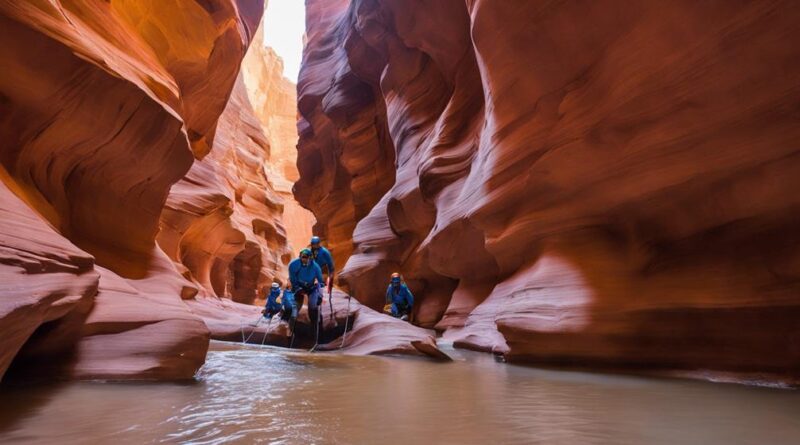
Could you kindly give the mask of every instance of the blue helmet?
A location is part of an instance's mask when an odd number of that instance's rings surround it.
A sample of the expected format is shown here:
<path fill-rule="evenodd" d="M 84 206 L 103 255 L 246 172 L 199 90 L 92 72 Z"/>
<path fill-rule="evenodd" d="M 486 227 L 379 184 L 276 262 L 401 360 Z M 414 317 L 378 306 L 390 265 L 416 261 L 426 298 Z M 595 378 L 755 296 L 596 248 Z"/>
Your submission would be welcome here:
<path fill-rule="evenodd" d="M 300 257 L 307 256 L 305 257 L 310 257 L 312 253 L 310 249 L 305 248 L 301 250 L 299 255 Z"/>
<path fill-rule="evenodd" d="M 320 242 L 320 238 L 317 236 L 312 236 L 310 243 L 312 245 L 319 244 Z"/>

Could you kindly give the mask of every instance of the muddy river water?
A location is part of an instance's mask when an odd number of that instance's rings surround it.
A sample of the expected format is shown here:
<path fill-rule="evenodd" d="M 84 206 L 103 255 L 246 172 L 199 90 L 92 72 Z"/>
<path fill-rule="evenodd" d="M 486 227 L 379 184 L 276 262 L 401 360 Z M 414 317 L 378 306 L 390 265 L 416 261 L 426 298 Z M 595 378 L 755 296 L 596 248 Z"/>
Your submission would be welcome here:
<path fill-rule="evenodd" d="M 193 383 L 127 383 L 77 382 L 49 386 L 16 384 L 0 387 L 0 443 L 58 443 L 119 444 L 174 443 L 213 444 L 225 443 L 412 444 L 430 443 L 469 444 L 800 444 L 800 392 L 795 391 L 712 383 L 545 370 L 497 363 L 487 354 L 448 349 L 455 359 L 453 363 L 437 363 L 415 358 L 343 356 L 213 342 L 206 364 Z"/>

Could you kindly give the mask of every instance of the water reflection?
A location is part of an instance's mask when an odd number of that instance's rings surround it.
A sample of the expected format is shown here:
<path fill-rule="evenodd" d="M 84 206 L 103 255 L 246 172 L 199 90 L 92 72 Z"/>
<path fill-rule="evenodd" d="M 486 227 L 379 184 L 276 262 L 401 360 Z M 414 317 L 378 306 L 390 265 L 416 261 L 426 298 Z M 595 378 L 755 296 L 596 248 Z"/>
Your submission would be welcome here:
<path fill-rule="evenodd" d="M 700 383 L 537 370 L 495 363 L 488 355 L 453 350 L 455 363 L 438 363 L 407 358 L 349 357 L 216 343 L 195 385 L 157 384 L 75 383 L 45 388 L 6 387 L 0 390 L 0 443 L 186 443 L 207 444 L 230 443 L 432 443 L 457 444 L 488 443 L 599 444 L 678 443 L 771 444 L 800 443 L 800 396 L 798 392 Z"/>

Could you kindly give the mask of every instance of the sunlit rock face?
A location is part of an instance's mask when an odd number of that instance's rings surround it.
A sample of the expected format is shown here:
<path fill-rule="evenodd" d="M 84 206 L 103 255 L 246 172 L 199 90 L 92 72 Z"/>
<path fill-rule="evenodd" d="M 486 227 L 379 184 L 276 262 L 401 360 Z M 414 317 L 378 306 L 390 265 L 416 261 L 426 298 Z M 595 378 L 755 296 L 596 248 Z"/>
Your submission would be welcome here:
<path fill-rule="evenodd" d="M 289 246 L 295 256 L 299 249 L 306 246 L 310 238 L 314 219 L 313 214 L 298 204 L 292 195 L 292 186 L 299 176 L 296 163 L 298 134 L 297 129 L 297 96 L 296 85 L 283 76 L 283 62 L 273 49 L 262 44 L 252 44 L 243 62 L 241 71 L 248 97 L 270 147 L 265 167 L 267 178 L 272 188 L 283 200 L 283 221 Z M 263 42 L 263 26 L 256 35 L 254 42 Z"/>
<path fill-rule="evenodd" d="M 266 290 L 274 280 L 285 282 L 287 275 L 287 265 L 295 250 L 307 244 L 314 216 L 298 205 L 291 194 L 292 181 L 298 178 L 295 162 L 297 137 L 296 86 L 283 76 L 283 62 L 272 49 L 264 46 L 263 29 L 259 28 L 242 62 L 242 68 L 225 109 L 217 123 L 212 152 L 195 162 L 186 176 L 173 186 L 162 215 L 158 243 L 188 279 L 196 283 L 203 303 L 201 313 L 209 314 L 209 308 L 234 307 L 225 302 L 213 302 L 207 298 L 230 298 L 235 302 L 249 304 L 263 300 Z M 203 319 L 218 327 L 217 318 L 203 315 Z M 217 329 L 212 328 L 212 336 L 216 337 Z M 218 314 L 224 320 L 230 315 Z"/>
<path fill-rule="evenodd" d="M 361 301 L 376 309 L 382 304 L 389 272 L 401 270 L 418 299 L 416 321 L 439 329 L 458 345 L 505 354 L 511 360 L 605 366 L 706 369 L 800 376 L 800 258 L 797 225 L 800 220 L 800 172 L 798 108 L 800 101 L 800 11 L 789 0 L 732 5 L 728 2 L 561 2 L 365 0 L 308 0 L 308 40 L 299 82 L 300 137 L 296 197 L 316 215 L 319 227 L 339 261 L 348 260 L 341 279 Z"/>
<path fill-rule="evenodd" d="M 89 378 L 188 378 L 203 363 L 210 333 L 204 323 L 181 301 L 198 293 L 198 287 L 156 246 L 159 218 L 171 185 L 183 178 L 195 160 L 205 157 L 218 138 L 218 123 L 263 10 L 263 2 L 255 0 L 170 1 L 79 1 L 55 0 L 47 2 L 1 0 L 0 5 L 0 126 L 2 174 L 0 201 L 3 222 L 0 234 L 0 274 L 3 282 L 0 297 L 0 330 L 4 335 L 0 360 L 0 377 L 17 355 L 23 371 L 59 369 L 59 375 Z"/>
<path fill-rule="evenodd" d="M 290 255 L 287 245 L 286 233 L 282 222 L 284 202 L 268 181 L 265 165 L 270 153 L 270 145 L 250 104 L 245 86 L 240 76 L 235 85 L 229 102 L 219 120 L 213 150 L 204 158 L 195 162 L 187 175 L 172 188 L 161 218 L 162 229 L 158 236 L 158 243 L 173 260 L 187 269 L 189 278 L 197 282 L 208 293 L 243 303 L 253 303 L 263 287 L 267 286 L 275 279 L 283 280 Z"/>

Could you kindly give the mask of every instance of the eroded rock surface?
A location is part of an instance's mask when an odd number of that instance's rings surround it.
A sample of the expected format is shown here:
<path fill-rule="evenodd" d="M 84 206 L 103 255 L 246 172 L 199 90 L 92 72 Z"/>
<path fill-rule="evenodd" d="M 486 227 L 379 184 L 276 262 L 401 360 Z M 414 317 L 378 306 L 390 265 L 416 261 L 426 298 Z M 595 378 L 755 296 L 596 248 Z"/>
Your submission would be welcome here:
<path fill-rule="evenodd" d="M 0 377 L 18 350 L 20 362 L 43 362 L 61 368 L 58 375 L 88 378 L 190 378 L 203 362 L 210 334 L 204 323 L 182 302 L 199 291 L 156 246 L 159 218 L 171 186 L 187 173 L 195 160 L 208 155 L 213 141 L 219 138 L 218 118 L 228 102 L 240 65 L 263 11 L 263 1 L 80 1 L 57 0 L 46 2 L 2 0 L 0 6 L 0 137 L 3 141 L 0 157 L 3 167 L 0 207 L 3 213 L 0 271 L 4 287 L 0 295 L 0 332 L 4 332 Z"/>
<path fill-rule="evenodd" d="M 651 368 L 697 368 L 800 376 L 800 262 L 797 226 L 800 214 L 797 104 L 800 100 L 799 10 L 789 1 L 741 3 L 717 2 L 561 2 L 369 0 L 309 0 L 307 14 L 308 40 L 299 82 L 300 134 L 296 198 L 315 213 L 319 231 L 333 248 L 338 263 L 348 259 L 341 280 L 360 301 L 373 308 L 381 307 L 388 273 L 401 270 L 418 299 L 416 318 L 423 326 L 436 326 L 458 345 L 503 353 L 511 360 Z"/>
<path fill-rule="evenodd" d="M 289 246 L 294 255 L 309 242 L 314 221 L 313 214 L 298 204 L 292 195 L 293 184 L 299 177 L 296 163 L 298 134 L 297 129 L 297 96 L 296 85 L 283 76 L 283 62 L 271 48 L 263 45 L 251 45 L 242 65 L 242 75 L 248 96 L 270 146 L 268 161 L 265 166 L 268 180 L 273 189 L 283 200 L 283 221 Z M 254 41 L 259 42 L 263 40 L 263 28 L 260 28 Z"/>
<path fill-rule="evenodd" d="M 243 303 L 253 303 L 263 287 L 268 286 L 276 278 L 283 280 L 290 256 L 283 222 L 283 199 L 279 197 L 268 181 L 264 166 L 269 154 L 270 146 L 250 105 L 241 76 L 236 83 L 229 102 L 219 121 L 213 150 L 204 158 L 195 162 L 187 175 L 172 188 L 161 218 L 161 230 L 158 236 L 159 245 L 174 261 L 187 268 L 190 278 L 198 282 L 208 293 Z"/>
<path fill-rule="evenodd" d="M 335 289 L 333 293 L 332 307 L 326 294 L 323 301 L 321 315 L 323 327 L 315 350 L 320 351 L 357 355 L 400 355 L 427 356 L 439 360 L 451 360 L 448 356 L 437 347 L 434 330 L 424 329 L 386 315 L 362 305 L 353 297 L 349 302 L 345 293 Z M 259 323 L 252 306 L 248 306 L 247 322 L 241 327 L 237 324 L 242 318 L 224 321 L 217 325 L 219 339 L 240 340 L 242 335 L 247 342 L 303 349 L 308 349 L 314 346 L 316 339 L 313 324 L 309 323 L 307 304 L 300 312 L 295 326 L 296 332 L 293 340 L 290 335 L 289 322 L 280 320 L 276 315 L 271 322 L 263 320 Z M 348 332 L 343 336 L 346 327 Z M 196 307 L 192 301 L 191 306 Z"/>
<path fill-rule="evenodd" d="M 291 181 L 297 178 L 295 147 L 297 139 L 296 122 L 295 86 L 284 77 L 282 62 L 272 50 L 263 46 L 263 33 L 260 28 L 242 63 L 242 69 L 226 107 L 220 118 L 214 140 L 214 149 L 206 156 L 195 162 L 187 175 L 173 186 L 161 218 L 161 230 L 158 236 L 159 244 L 185 274 L 202 289 L 201 296 L 216 296 L 247 304 L 263 300 L 265 289 L 275 280 L 282 282 L 286 279 L 288 262 L 297 249 L 308 243 L 313 217 L 296 203 L 291 195 Z"/>
<path fill-rule="evenodd" d="M 91 308 L 98 289 L 99 275 L 93 268 L 94 259 L 70 243 L 49 226 L 8 188 L 4 169 L 0 168 L 4 180 L 0 184 L 0 242 L 0 324 L 3 334 L 0 338 L 0 377 L 4 374 L 24 345 L 28 346 L 21 354 L 28 361 L 48 356 L 48 353 L 64 354 L 80 336 L 80 330 Z M 39 334 L 34 333 L 41 327 Z M 48 335 L 57 332 L 57 336 Z"/>

